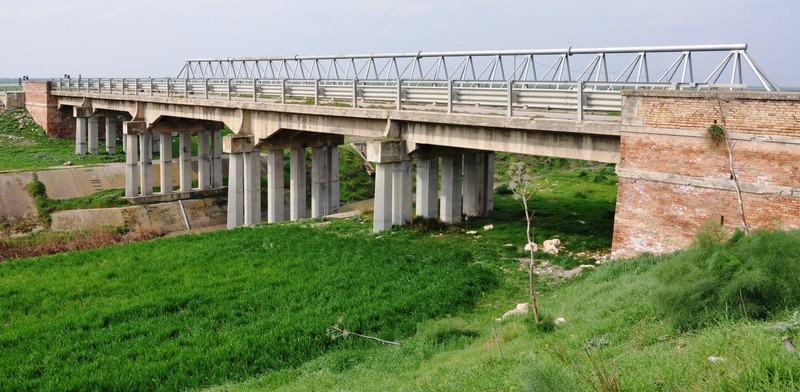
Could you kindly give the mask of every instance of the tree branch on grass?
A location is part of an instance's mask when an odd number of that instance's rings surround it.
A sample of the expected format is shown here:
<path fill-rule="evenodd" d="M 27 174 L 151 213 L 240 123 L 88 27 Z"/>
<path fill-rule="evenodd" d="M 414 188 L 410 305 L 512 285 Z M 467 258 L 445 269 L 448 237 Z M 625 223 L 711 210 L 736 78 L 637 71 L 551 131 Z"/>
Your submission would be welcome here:
<path fill-rule="evenodd" d="M 390 341 L 371 336 L 359 334 L 348 330 L 339 326 L 343 322 L 342 318 L 337 320 L 337 323 L 330 327 L 326 330 L 326 334 L 331 337 L 331 339 L 335 340 L 339 338 L 348 338 L 349 336 L 353 336 L 365 339 L 376 341 L 383 344 L 398 346 L 401 346 L 401 343 L 394 341 Z"/>

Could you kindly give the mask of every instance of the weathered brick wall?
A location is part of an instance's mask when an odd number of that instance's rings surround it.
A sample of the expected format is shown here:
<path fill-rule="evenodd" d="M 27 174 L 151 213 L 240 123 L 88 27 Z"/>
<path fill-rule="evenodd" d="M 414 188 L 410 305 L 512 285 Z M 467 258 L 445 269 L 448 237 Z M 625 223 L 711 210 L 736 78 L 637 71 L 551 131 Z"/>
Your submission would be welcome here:
<path fill-rule="evenodd" d="M 734 157 L 744 192 L 743 196 L 748 223 L 754 228 L 800 228 L 800 98 L 800 94 L 708 92 L 656 92 L 635 91 L 624 94 L 621 159 L 618 169 L 620 175 L 615 223 L 613 253 L 619 257 L 645 252 L 660 253 L 680 249 L 689 244 L 695 232 L 708 221 L 722 222 L 728 230 L 741 226 L 738 203 L 728 168 L 728 154 L 724 146 L 716 145 L 708 138 L 707 128 L 714 123 L 725 126 L 735 143 Z"/>
<path fill-rule="evenodd" d="M 70 112 L 65 110 L 59 110 L 57 99 L 49 94 L 51 89 L 51 85 L 49 81 L 45 82 L 35 81 L 25 81 L 23 87 L 25 94 L 25 106 L 35 121 L 44 128 L 48 136 L 53 137 L 74 137 L 75 133 L 75 121 Z"/>

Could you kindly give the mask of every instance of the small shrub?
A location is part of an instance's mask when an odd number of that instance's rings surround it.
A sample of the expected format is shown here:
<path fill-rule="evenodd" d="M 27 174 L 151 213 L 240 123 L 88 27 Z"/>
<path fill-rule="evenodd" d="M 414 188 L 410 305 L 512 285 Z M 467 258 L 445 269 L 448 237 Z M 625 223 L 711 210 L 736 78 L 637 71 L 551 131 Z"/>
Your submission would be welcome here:
<path fill-rule="evenodd" d="M 496 194 L 501 195 L 510 195 L 514 193 L 509 189 L 508 184 L 502 184 L 495 189 Z"/>
<path fill-rule="evenodd" d="M 691 248 L 659 266 L 654 272 L 661 285 L 655 294 L 661 311 L 677 328 L 686 330 L 710 325 L 723 318 L 733 319 L 744 318 L 767 319 L 772 313 L 800 305 L 800 264 L 797 259 L 800 249 L 800 231 L 784 232 L 759 231 L 747 236 L 737 233 L 726 239 L 718 226 L 701 230 Z"/>
<path fill-rule="evenodd" d="M 525 318 L 528 328 L 529 332 L 535 334 L 544 334 L 549 333 L 555 330 L 555 321 L 552 315 L 546 312 L 542 312 L 544 313 L 540 313 L 540 322 L 536 323 L 534 318 L 532 314 Z"/>

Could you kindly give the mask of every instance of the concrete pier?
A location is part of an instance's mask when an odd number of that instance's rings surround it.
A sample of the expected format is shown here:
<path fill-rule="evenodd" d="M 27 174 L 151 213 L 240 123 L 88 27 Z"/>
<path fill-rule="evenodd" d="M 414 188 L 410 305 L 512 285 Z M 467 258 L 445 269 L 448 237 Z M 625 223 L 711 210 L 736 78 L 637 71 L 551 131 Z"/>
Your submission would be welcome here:
<path fill-rule="evenodd" d="M 152 133 L 143 133 L 139 135 L 140 175 L 140 189 L 141 187 L 140 195 L 145 196 L 152 195 L 153 191 L 152 164 L 152 159 L 153 155 L 152 150 Z"/>
<path fill-rule="evenodd" d="M 283 150 L 270 150 L 267 155 L 267 180 L 268 184 L 267 199 L 267 209 L 268 223 L 280 222 L 284 220 L 284 157 Z"/>
<path fill-rule="evenodd" d="M 134 197 L 139 195 L 139 176 L 138 153 L 138 135 L 127 133 L 127 129 L 123 137 L 124 137 L 124 143 L 126 146 L 126 160 L 125 177 L 126 181 L 125 190 L 125 197 Z M 127 128 L 127 123 L 123 126 Z"/>
<path fill-rule="evenodd" d="M 312 147 L 311 200 L 311 218 L 321 217 L 328 214 L 330 210 L 330 199 L 329 178 L 330 168 L 329 164 L 330 160 L 329 156 L 330 150 L 326 146 Z"/>
<path fill-rule="evenodd" d="M 214 130 L 210 132 L 211 138 L 211 146 L 212 188 L 223 188 L 223 174 L 222 159 L 221 155 L 222 149 L 221 130 Z"/>
<path fill-rule="evenodd" d="M 260 151 L 254 151 L 252 152 L 247 152 L 243 154 L 244 163 L 243 167 L 244 175 L 244 225 L 253 225 L 261 222 L 261 195 L 260 172 Z"/>
<path fill-rule="evenodd" d="M 306 178 L 307 167 L 306 160 L 306 148 L 291 148 L 290 159 L 290 219 L 294 221 L 307 218 L 307 210 L 306 197 L 307 193 Z"/>
<path fill-rule="evenodd" d="M 416 161 L 416 214 L 418 217 L 433 218 L 438 218 L 439 212 L 439 194 L 438 190 L 439 184 L 439 161 L 438 157 L 427 158 L 418 158 Z"/>
<path fill-rule="evenodd" d="M 160 145 L 160 186 L 162 194 L 169 194 L 173 192 L 172 169 L 172 140 L 171 133 L 165 133 L 160 135 L 159 143 Z"/>
<path fill-rule="evenodd" d="M 86 108 L 80 108 L 76 107 L 74 110 L 74 114 L 76 119 L 75 146 L 75 153 L 82 156 L 87 154 L 87 142 L 88 120 L 91 110 L 87 110 Z"/>
<path fill-rule="evenodd" d="M 377 233 L 392 228 L 392 167 L 393 163 L 375 163 L 375 186 L 374 209 L 373 232 Z"/>
<path fill-rule="evenodd" d="M 463 214 L 467 216 L 487 216 L 493 209 L 493 189 L 494 167 L 494 152 L 479 152 L 464 153 L 463 176 Z"/>
<path fill-rule="evenodd" d="M 244 153 L 231 153 L 229 157 L 228 197 L 227 220 L 227 228 L 230 229 L 244 225 L 244 172 L 243 168 L 244 162 Z"/>
<path fill-rule="evenodd" d="M 105 117 L 105 140 L 106 152 L 109 154 L 116 154 L 117 127 L 118 121 L 113 117 Z"/>
<path fill-rule="evenodd" d="M 392 225 L 404 226 L 411 223 L 412 217 L 412 194 L 411 171 L 411 163 L 407 160 L 399 162 L 391 163 L 392 171 Z"/>
<path fill-rule="evenodd" d="M 209 143 L 209 131 L 201 131 L 197 133 L 198 166 L 198 188 L 202 190 L 211 188 L 211 159 Z"/>
<path fill-rule="evenodd" d="M 182 192 L 188 192 L 192 190 L 192 159 L 191 142 L 192 134 L 189 132 L 179 132 L 179 190 Z"/>
<path fill-rule="evenodd" d="M 405 142 L 397 140 L 388 141 L 368 141 L 367 146 L 367 160 L 375 163 L 376 177 L 374 209 L 373 232 L 379 232 L 390 228 L 394 225 L 403 225 L 411 222 L 411 191 L 411 183 L 410 162 L 406 153 Z"/>
<path fill-rule="evenodd" d="M 461 184 L 462 178 L 462 156 L 445 156 L 441 158 L 441 185 L 440 208 L 440 221 L 447 223 L 460 223 L 462 212 L 462 188 Z"/>
<path fill-rule="evenodd" d="M 99 151 L 99 117 L 93 116 L 88 119 L 88 153 L 91 155 L 97 155 Z"/>

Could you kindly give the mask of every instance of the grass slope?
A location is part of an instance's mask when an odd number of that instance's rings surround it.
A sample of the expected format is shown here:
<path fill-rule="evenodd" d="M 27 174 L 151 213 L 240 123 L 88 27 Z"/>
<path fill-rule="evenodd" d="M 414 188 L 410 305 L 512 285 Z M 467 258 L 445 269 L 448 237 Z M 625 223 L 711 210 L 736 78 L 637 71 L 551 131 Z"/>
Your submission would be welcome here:
<path fill-rule="evenodd" d="M 529 317 L 522 316 L 501 322 L 491 321 L 514 304 L 496 302 L 497 297 L 490 295 L 479 309 L 462 317 L 447 318 L 419 324 L 415 335 L 404 340 L 401 348 L 378 347 L 329 353 L 299 367 L 273 372 L 245 383 L 219 386 L 211 390 L 240 391 L 268 390 L 275 391 L 346 390 L 373 391 L 398 390 L 475 391 L 498 390 L 558 391 L 626 390 L 637 391 L 784 391 L 800 389 L 800 357 L 784 349 L 780 339 L 787 334 L 795 341 L 800 337 L 797 326 L 790 332 L 773 329 L 776 322 L 736 321 L 723 320 L 710 327 L 688 333 L 679 332 L 661 317 L 654 293 L 659 286 L 652 267 L 669 262 L 679 254 L 658 257 L 648 256 L 608 264 L 571 281 L 541 290 L 540 303 L 546 319 L 565 318 L 564 323 L 554 327 L 537 327 Z M 775 320 L 786 320 L 796 307 L 774 315 Z"/>
<path fill-rule="evenodd" d="M 4 375 L 0 390 L 171 390 L 200 387 L 249 378 L 268 371 L 296 366 L 338 347 L 362 348 L 366 343 L 350 341 L 334 342 L 324 332 L 341 316 L 349 329 L 394 340 L 413 333 L 417 322 L 469 310 L 481 293 L 495 285 L 493 275 L 473 262 L 471 254 L 452 244 L 418 242 L 419 235 L 407 232 L 390 233 L 378 238 L 367 233 L 369 226 L 358 222 L 339 222 L 319 229 L 298 225 L 273 225 L 138 243 L 0 264 L 0 374 Z"/>
<path fill-rule="evenodd" d="M 73 139 L 48 138 L 41 127 L 34 123 L 27 111 L 23 109 L 0 110 L 0 171 L 38 170 L 54 166 L 60 166 L 69 161 L 75 164 L 89 164 L 113 162 L 123 162 L 126 158 L 119 145 L 119 153 L 111 155 L 103 152 L 97 155 L 87 155 L 82 157 L 75 154 L 75 143 Z M 101 151 L 105 149 L 101 142 Z"/>

